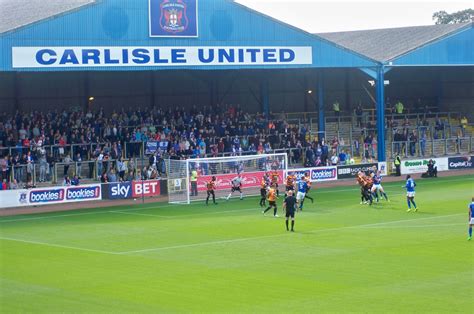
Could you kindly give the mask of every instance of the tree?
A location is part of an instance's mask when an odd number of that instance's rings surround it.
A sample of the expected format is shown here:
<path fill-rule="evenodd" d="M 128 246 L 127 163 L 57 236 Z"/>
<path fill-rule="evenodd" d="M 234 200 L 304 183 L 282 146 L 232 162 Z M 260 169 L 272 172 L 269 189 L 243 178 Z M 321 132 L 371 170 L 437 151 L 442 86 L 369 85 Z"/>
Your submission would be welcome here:
<path fill-rule="evenodd" d="M 467 9 L 460 11 L 450 14 L 445 11 L 439 11 L 434 13 L 432 17 L 433 20 L 435 20 L 435 24 L 453 24 L 469 22 L 473 22 L 474 20 L 474 10 L 472 9 Z"/>

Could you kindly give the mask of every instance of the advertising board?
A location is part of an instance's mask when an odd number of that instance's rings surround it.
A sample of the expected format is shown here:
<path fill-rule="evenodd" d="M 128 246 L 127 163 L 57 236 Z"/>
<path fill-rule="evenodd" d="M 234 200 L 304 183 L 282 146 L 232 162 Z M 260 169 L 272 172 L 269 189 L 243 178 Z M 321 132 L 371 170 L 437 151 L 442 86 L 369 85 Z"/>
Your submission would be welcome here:
<path fill-rule="evenodd" d="M 401 167 L 401 174 L 410 174 L 423 173 L 427 172 L 428 168 L 429 158 L 424 159 L 418 159 L 406 160 L 402 160 Z M 431 158 L 434 162 L 435 166 L 436 166 L 438 171 L 445 171 L 449 170 L 448 163 L 448 158 Z"/>
<path fill-rule="evenodd" d="M 32 206 L 77 202 L 98 200 L 102 200 L 101 185 L 97 184 L 91 185 L 58 187 L 37 188 L 17 190 L 3 191 L 0 192 L 0 207 L 3 208 L 13 207 Z"/>
<path fill-rule="evenodd" d="M 449 157 L 448 160 L 448 168 L 449 170 L 462 169 L 473 169 L 474 167 L 474 156 L 464 156 L 462 157 Z"/>
<path fill-rule="evenodd" d="M 337 173 L 338 179 L 355 178 L 356 178 L 357 174 L 359 171 L 366 172 L 375 166 L 376 167 L 378 167 L 378 163 L 369 163 L 367 164 L 352 165 L 342 166 L 337 166 Z"/>

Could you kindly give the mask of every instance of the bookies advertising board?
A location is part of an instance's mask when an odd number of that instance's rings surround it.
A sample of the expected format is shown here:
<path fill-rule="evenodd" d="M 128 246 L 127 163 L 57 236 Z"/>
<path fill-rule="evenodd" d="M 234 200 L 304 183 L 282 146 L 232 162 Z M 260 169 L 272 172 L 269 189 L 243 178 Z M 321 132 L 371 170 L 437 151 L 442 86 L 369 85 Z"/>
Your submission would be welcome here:
<path fill-rule="evenodd" d="M 102 199 L 102 192 L 100 184 L 94 184 L 90 185 L 57 187 L 37 188 L 8 191 L 0 191 L 1 197 L 0 207 L 4 208 L 9 207 L 35 206 L 55 204 L 100 200 Z"/>
<path fill-rule="evenodd" d="M 291 169 L 286 172 L 289 175 L 295 175 L 298 181 L 303 176 L 309 176 L 311 182 L 315 182 L 328 181 L 337 180 L 337 167 L 333 166 L 328 167 L 307 168 Z"/>

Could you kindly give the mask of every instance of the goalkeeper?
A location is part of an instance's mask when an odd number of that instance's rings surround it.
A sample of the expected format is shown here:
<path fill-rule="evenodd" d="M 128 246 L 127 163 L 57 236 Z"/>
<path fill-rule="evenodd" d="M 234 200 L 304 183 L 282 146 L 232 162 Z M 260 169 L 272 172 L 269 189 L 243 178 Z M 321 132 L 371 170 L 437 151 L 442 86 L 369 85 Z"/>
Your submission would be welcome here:
<path fill-rule="evenodd" d="M 240 200 L 243 200 L 243 193 L 241 189 L 242 187 L 242 178 L 240 174 L 238 176 L 233 179 L 232 178 L 231 184 L 232 186 L 231 191 L 226 199 L 227 200 L 229 200 L 232 195 L 235 191 L 238 191 L 240 194 Z"/>

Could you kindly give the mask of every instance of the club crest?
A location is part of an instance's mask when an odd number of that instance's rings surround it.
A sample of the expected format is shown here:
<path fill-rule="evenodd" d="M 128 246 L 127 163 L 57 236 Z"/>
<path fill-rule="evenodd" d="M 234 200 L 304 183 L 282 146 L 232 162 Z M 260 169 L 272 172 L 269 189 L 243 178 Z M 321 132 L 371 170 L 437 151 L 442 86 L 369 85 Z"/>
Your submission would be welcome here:
<path fill-rule="evenodd" d="M 188 29 L 189 21 L 187 14 L 187 4 L 182 0 L 163 0 L 160 5 L 160 25 L 162 29 L 166 32 L 174 34 L 184 32 Z"/>
<path fill-rule="evenodd" d="M 27 194 L 26 192 L 22 192 L 20 195 L 19 202 L 21 204 L 27 204 Z"/>

